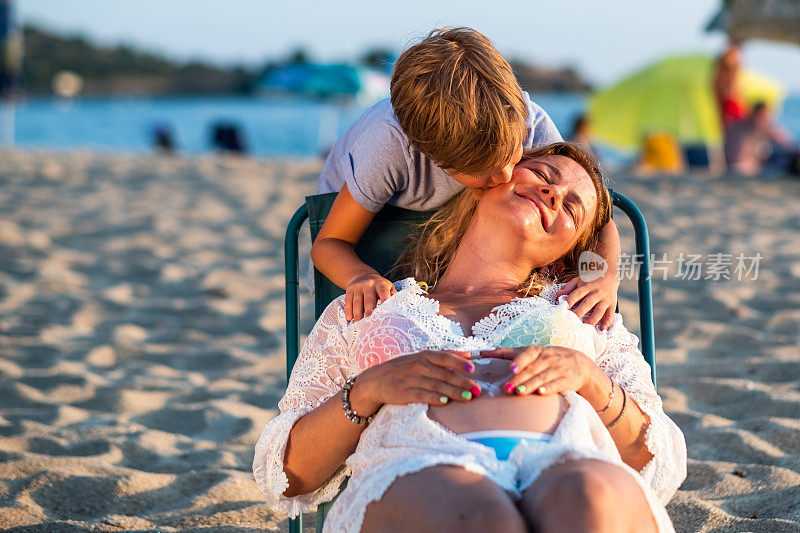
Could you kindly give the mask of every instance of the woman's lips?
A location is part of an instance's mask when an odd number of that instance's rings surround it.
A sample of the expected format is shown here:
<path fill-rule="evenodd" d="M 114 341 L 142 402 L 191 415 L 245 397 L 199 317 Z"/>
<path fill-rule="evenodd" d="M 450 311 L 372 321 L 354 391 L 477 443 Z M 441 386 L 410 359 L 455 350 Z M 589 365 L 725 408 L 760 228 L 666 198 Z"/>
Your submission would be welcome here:
<path fill-rule="evenodd" d="M 549 226 L 545 212 L 545 211 L 540 199 L 534 195 L 522 193 L 521 195 L 518 191 L 514 191 L 515 194 L 520 197 L 533 204 L 535 208 L 539 212 L 540 220 L 544 230 L 548 232 Z"/>

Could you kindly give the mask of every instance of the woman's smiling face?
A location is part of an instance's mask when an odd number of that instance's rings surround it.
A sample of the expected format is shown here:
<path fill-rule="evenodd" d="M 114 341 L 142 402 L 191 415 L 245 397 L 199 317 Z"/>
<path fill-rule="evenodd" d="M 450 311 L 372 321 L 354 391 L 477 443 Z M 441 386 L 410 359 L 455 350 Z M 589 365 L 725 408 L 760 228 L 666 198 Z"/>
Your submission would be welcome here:
<path fill-rule="evenodd" d="M 519 163 L 514 169 L 511 182 L 483 191 L 476 213 L 478 219 L 490 219 L 496 226 L 512 229 L 513 239 L 521 249 L 532 250 L 535 255 L 536 266 L 544 266 L 562 257 L 572 250 L 579 238 L 592 224 L 596 212 L 597 197 L 592 179 L 582 166 L 568 157 L 556 155 L 548 155 Z"/>

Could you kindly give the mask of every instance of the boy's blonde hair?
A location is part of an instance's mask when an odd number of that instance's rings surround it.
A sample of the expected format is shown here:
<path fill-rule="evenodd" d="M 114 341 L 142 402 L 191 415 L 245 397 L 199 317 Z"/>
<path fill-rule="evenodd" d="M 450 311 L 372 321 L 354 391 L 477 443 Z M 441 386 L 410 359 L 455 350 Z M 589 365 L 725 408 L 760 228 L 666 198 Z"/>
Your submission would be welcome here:
<path fill-rule="evenodd" d="M 473 29 L 463 28 L 434 29 L 423 41 L 409 48 L 397 60 L 391 80 L 391 101 L 394 112 L 403 130 L 418 150 L 428 156 L 444 169 L 471 175 L 478 175 L 507 165 L 524 139 L 527 108 L 520 88 L 510 66 L 497 51 L 487 37 Z"/>
<path fill-rule="evenodd" d="M 402 276 L 411 276 L 432 286 L 436 284 L 450 263 L 474 216 L 478 198 L 475 190 L 466 188 L 432 216 L 412 238 L 408 246 L 399 259 L 393 272 Z M 549 281 L 563 282 L 577 275 L 579 256 L 584 251 L 598 249 L 600 230 L 610 221 L 612 206 L 610 194 L 597 161 L 580 147 L 572 143 L 561 142 L 525 152 L 522 161 L 553 155 L 568 157 L 582 166 L 592 180 L 597 198 L 595 215 L 588 227 L 578 238 L 573 248 L 562 259 L 566 269 L 553 279 L 542 276 L 535 268 L 516 290 L 521 297 L 537 295 Z"/>

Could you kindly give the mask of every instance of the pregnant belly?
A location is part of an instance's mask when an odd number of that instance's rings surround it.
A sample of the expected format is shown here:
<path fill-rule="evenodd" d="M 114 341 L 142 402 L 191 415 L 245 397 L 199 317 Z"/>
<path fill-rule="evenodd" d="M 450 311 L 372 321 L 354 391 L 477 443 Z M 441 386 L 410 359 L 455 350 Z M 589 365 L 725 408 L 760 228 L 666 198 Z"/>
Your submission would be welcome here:
<path fill-rule="evenodd" d="M 476 431 L 497 429 L 531 431 L 552 434 L 569 406 L 561 394 L 542 396 L 534 394 L 524 396 L 508 395 L 501 387 L 509 379 L 508 361 L 494 360 L 488 364 L 476 365 L 476 370 L 472 377 L 483 384 L 482 388 L 485 392 L 478 397 L 467 402 L 453 401 L 443 406 L 428 406 L 428 417 L 457 434 Z M 499 391 L 492 392 L 490 384 L 496 384 Z"/>

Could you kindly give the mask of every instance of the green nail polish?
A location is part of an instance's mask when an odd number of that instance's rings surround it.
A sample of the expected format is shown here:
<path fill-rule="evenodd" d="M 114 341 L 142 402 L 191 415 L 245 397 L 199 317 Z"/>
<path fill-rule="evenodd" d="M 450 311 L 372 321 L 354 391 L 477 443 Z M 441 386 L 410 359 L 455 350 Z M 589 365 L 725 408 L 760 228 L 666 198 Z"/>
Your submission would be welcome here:
<path fill-rule="evenodd" d="M 527 389 L 528 388 L 524 385 L 521 385 L 517 386 L 517 391 L 520 393 L 524 393 Z"/>
<path fill-rule="evenodd" d="M 448 397 L 446 396 L 440 396 L 439 399 L 440 403 L 445 404 L 448 402 Z"/>
<path fill-rule="evenodd" d="M 463 391 L 461 394 L 462 398 L 463 398 L 466 400 L 470 400 L 472 397 L 472 393 L 469 391 Z"/>

